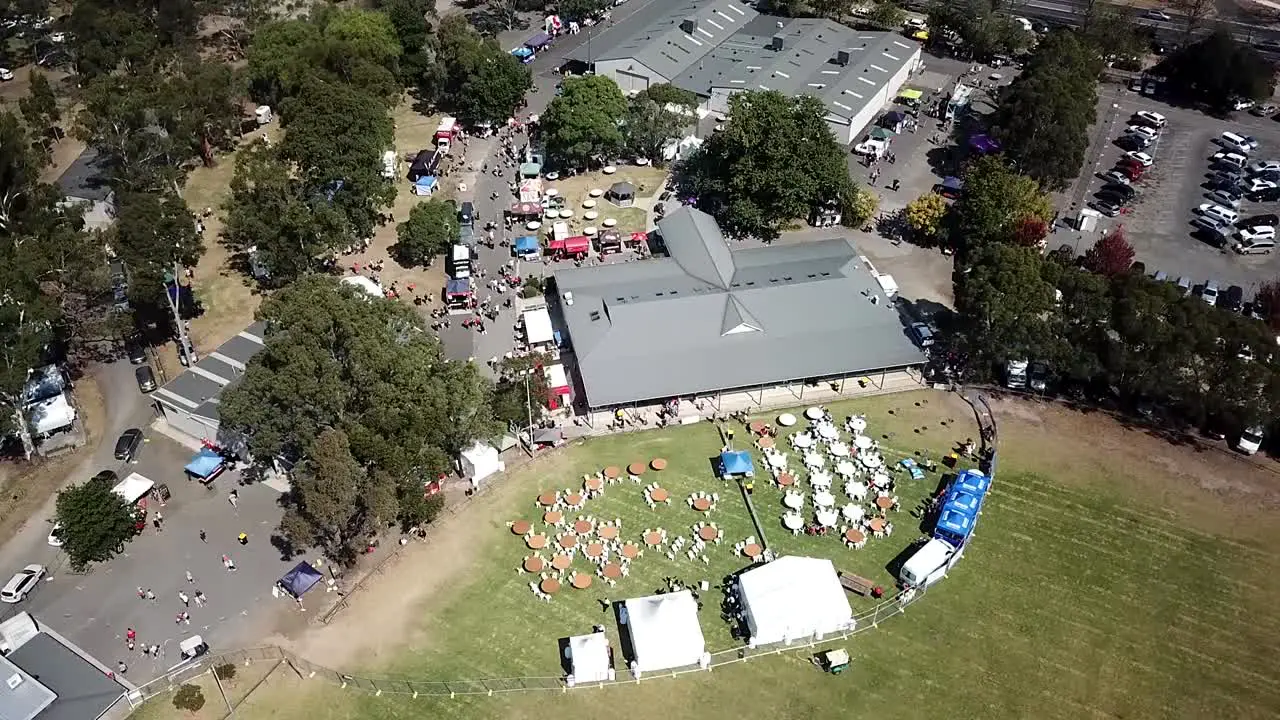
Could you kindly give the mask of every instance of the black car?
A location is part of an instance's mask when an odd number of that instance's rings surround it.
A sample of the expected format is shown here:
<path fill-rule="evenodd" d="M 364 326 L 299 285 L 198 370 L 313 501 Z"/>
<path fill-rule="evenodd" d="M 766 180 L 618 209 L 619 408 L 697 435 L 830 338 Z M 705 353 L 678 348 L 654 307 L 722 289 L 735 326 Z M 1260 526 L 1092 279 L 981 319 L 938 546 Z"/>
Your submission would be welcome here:
<path fill-rule="evenodd" d="M 1255 227 L 1260 227 L 1269 226 L 1273 227 L 1280 226 L 1280 215 L 1274 214 L 1261 214 L 1241 219 L 1235 223 L 1236 227 L 1241 229 Z"/>
<path fill-rule="evenodd" d="M 154 374 L 150 366 L 144 365 L 135 369 L 135 377 L 140 391 L 144 393 L 148 393 L 156 389 L 157 385 Z"/>
<path fill-rule="evenodd" d="M 1220 306 L 1232 312 L 1239 313 L 1243 308 L 1243 289 L 1237 285 L 1232 285 L 1228 287 L 1220 300 Z"/>
<path fill-rule="evenodd" d="M 1280 200 L 1280 187 L 1269 187 L 1247 195 L 1251 201 L 1258 202 L 1274 202 Z"/>
<path fill-rule="evenodd" d="M 1101 188 L 1099 195 L 1113 194 L 1128 200 L 1132 200 L 1136 194 L 1136 190 L 1131 186 L 1118 183 L 1108 183 Z"/>
<path fill-rule="evenodd" d="M 139 365 L 147 362 L 147 354 L 145 348 L 139 338 L 135 336 L 126 342 L 126 351 L 129 362 L 135 365 Z"/>
<path fill-rule="evenodd" d="M 1104 202 L 1121 207 L 1127 206 L 1132 201 L 1132 195 L 1128 196 L 1122 195 L 1116 192 L 1106 191 L 1100 191 L 1095 195 L 1098 199 Z"/>
<path fill-rule="evenodd" d="M 130 462 L 135 458 L 140 445 L 143 439 L 143 433 L 140 429 L 134 428 L 130 428 L 122 433 L 115 444 L 114 457 L 118 460 Z"/>
<path fill-rule="evenodd" d="M 110 486 L 115 486 L 118 482 L 118 475 L 114 471 L 108 470 L 103 470 L 96 474 L 91 478 L 91 482 L 100 483 Z"/>
<path fill-rule="evenodd" d="M 1222 169 L 1213 171 L 1210 175 L 1210 182 L 1217 183 L 1227 182 L 1236 183 L 1242 182 L 1245 177 L 1244 171 L 1233 169 Z"/>

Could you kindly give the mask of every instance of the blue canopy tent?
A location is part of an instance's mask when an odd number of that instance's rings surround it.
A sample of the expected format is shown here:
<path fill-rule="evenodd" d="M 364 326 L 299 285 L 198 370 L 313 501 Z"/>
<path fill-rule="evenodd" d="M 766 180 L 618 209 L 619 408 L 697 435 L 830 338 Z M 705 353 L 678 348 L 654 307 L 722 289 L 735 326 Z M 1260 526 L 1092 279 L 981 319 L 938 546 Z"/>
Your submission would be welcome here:
<path fill-rule="evenodd" d="M 514 242 L 513 247 L 515 255 L 522 258 L 537 257 L 541 252 L 541 246 L 535 236 L 523 236 L 518 238 Z"/>
<path fill-rule="evenodd" d="M 210 448 L 204 448 L 191 459 L 184 469 L 186 473 L 205 483 L 209 482 L 216 478 L 225 468 L 225 460 L 220 454 Z"/>
<path fill-rule="evenodd" d="M 722 478 L 729 479 L 740 476 L 754 477 L 754 466 L 749 454 L 745 451 L 729 451 L 721 454 L 719 460 L 719 467 Z"/>
<path fill-rule="evenodd" d="M 510 54 L 518 59 L 523 64 L 527 64 L 533 61 L 536 56 L 533 50 L 522 45 L 521 47 L 511 50 Z"/>
<path fill-rule="evenodd" d="M 431 195 L 437 187 L 437 178 L 433 176 L 423 176 L 414 181 L 413 194 L 421 196 Z"/>
<path fill-rule="evenodd" d="M 552 38 L 547 32 L 539 32 L 527 40 L 524 44 L 524 46 L 533 50 L 538 51 L 551 44 Z"/>
<path fill-rule="evenodd" d="M 958 491 L 953 487 L 950 495 L 946 500 L 943 506 L 944 511 L 948 509 L 954 510 L 974 516 L 976 516 L 982 502 L 981 497 L 968 492 Z"/>
<path fill-rule="evenodd" d="M 991 483 L 991 479 L 977 470 L 969 469 L 960 473 L 953 482 L 951 488 L 951 492 L 965 492 L 977 495 L 980 499 L 984 497 Z"/>
<path fill-rule="evenodd" d="M 880 126 L 897 132 L 905 121 L 907 117 L 903 113 L 895 111 L 891 111 L 882 116 Z"/>
<path fill-rule="evenodd" d="M 323 574 L 307 562 L 301 562 L 279 579 L 278 585 L 296 599 L 301 597 L 323 579 Z"/>
<path fill-rule="evenodd" d="M 965 541 L 972 530 L 974 523 L 974 516 L 965 513 L 954 509 L 944 508 L 940 514 L 934 530 L 934 537 L 948 542 L 958 547 Z"/>

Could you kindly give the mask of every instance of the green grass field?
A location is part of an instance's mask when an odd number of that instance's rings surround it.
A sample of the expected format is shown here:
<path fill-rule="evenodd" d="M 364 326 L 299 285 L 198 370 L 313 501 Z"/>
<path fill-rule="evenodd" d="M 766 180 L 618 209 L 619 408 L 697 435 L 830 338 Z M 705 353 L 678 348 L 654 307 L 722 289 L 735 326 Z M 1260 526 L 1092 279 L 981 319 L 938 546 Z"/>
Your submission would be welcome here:
<path fill-rule="evenodd" d="M 1160 499 L 1127 492 L 1123 475 L 1057 476 L 1050 451 L 1037 452 L 1028 436 L 1002 424 L 1003 443 L 1021 443 L 1002 456 L 1001 472 L 974 542 L 956 571 L 900 616 L 846 642 L 855 666 L 841 676 L 820 675 L 808 662 L 812 651 L 802 650 L 675 679 L 652 679 L 640 685 L 448 700 L 360 694 L 279 673 L 237 710 L 240 718 L 291 718 L 530 717 L 812 718 L 819 717 L 1077 718 L 1098 716 L 1132 718 L 1275 717 L 1280 710 L 1280 673 L 1270 659 L 1280 639 L 1280 617 L 1270 603 L 1279 589 L 1277 555 L 1265 546 L 1198 530 Z M 723 489 L 715 519 L 727 532 L 709 567 L 647 553 L 615 589 L 580 592 L 565 588 L 551 604 L 536 601 L 516 566 L 528 552 L 505 521 L 540 516 L 533 503 L 539 490 L 575 486 L 584 471 L 663 455 L 672 468 L 656 476 L 675 494 L 672 506 L 650 512 L 633 484 L 613 485 L 583 512 L 623 519 L 624 536 L 653 525 L 684 533 L 697 516 L 683 501 L 690 489 L 716 489 L 707 463 L 718 444 L 712 427 L 705 425 L 592 440 L 558 458 L 503 480 L 505 514 L 487 519 L 484 559 L 405 629 L 417 644 L 369 663 L 354 674 L 436 679 L 558 675 L 556 640 L 602 622 L 615 631 L 596 600 L 650 594 L 667 574 L 691 581 L 720 576 L 745 564 L 729 548 L 752 530 L 740 498 Z M 834 405 L 835 413 L 866 412 L 887 447 L 941 454 L 955 441 L 974 434 L 972 417 L 949 396 L 923 392 Z M 832 557 L 839 567 L 890 583 L 885 564 L 917 534 L 907 510 L 938 481 L 933 475 L 923 485 L 898 484 L 905 508 L 895 516 L 896 534 L 851 552 L 833 538 L 793 537 L 778 525 L 780 493 L 761 481 L 753 498 L 777 552 Z M 702 624 L 710 649 L 731 646 L 713 591 L 703 607 Z"/>

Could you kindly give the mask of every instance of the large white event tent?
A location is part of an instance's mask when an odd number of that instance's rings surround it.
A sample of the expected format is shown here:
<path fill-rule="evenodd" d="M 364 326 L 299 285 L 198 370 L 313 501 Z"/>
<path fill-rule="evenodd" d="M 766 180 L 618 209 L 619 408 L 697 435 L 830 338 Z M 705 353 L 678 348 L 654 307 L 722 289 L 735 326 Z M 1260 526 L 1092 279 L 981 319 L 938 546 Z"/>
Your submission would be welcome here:
<path fill-rule="evenodd" d="M 785 556 L 739 575 L 740 598 L 744 608 L 753 646 L 793 640 L 824 634 L 841 632 L 854 626 L 852 610 L 831 560 L 796 556 Z"/>
<path fill-rule="evenodd" d="M 603 633 L 592 633 L 592 634 L 570 637 L 568 649 L 572 672 L 567 679 L 567 684 L 571 687 L 579 683 L 602 682 L 614 680 L 614 673 L 610 661 L 608 637 Z"/>
<path fill-rule="evenodd" d="M 625 600 L 625 617 L 634 655 L 633 670 L 644 672 L 701 664 L 705 653 L 705 642 L 698 620 L 697 604 L 689 590 Z"/>

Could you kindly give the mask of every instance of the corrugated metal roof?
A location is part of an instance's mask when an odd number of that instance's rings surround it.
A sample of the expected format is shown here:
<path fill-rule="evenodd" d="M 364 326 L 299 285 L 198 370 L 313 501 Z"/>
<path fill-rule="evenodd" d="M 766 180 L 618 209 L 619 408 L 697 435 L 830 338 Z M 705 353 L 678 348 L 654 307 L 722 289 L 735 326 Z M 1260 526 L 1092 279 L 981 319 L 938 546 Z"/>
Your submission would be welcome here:
<path fill-rule="evenodd" d="M 97 667 L 43 631 L 9 654 L 9 659 L 49 689 L 57 698 L 39 716 L 40 720 L 91 720 L 97 718 L 125 692 L 125 688 Z"/>
<path fill-rule="evenodd" d="M 264 346 L 266 323 L 259 320 L 225 342 L 214 351 L 155 391 L 154 395 L 163 404 L 180 411 L 190 413 L 216 421 L 218 400 L 222 391 L 241 377 L 248 363 Z"/>
<path fill-rule="evenodd" d="M 601 407 L 783 382 L 921 364 L 925 358 L 906 334 L 906 325 L 869 272 L 862 266 L 851 243 L 841 239 L 729 251 L 720 235 L 701 231 L 709 217 L 688 207 L 671 215 L 677 220 L 662 227 L 665 242 L 673 255 L 707 258 L 719 255 L 718 242 L 728 256 L 728 268 L 689 263 L 698 273 L 714 267 L 718 279 L 727 273 L 730 281 L 711 284 L 689 274 L 686 265 L 666 259 L 557 271 L 556 280 L 559 293 L 572 292 L 573 304 L 560 303 L 590 406 Z M 678 218 L 686 212 L 703 217 Z"/>
<path fill-rule="evenodd" d="M 8 659 L 0 656 L 0 720 L 32 720 L 56 701 L 56 694 Z"/>

